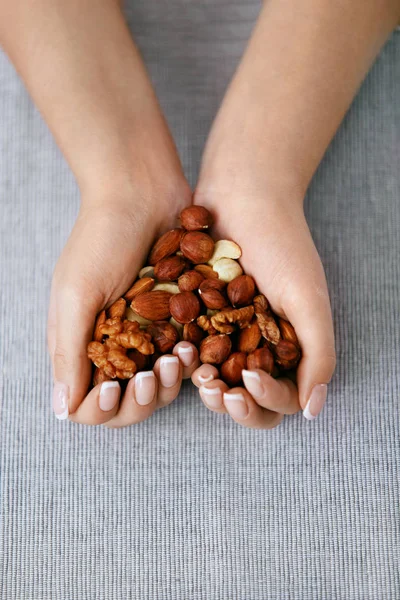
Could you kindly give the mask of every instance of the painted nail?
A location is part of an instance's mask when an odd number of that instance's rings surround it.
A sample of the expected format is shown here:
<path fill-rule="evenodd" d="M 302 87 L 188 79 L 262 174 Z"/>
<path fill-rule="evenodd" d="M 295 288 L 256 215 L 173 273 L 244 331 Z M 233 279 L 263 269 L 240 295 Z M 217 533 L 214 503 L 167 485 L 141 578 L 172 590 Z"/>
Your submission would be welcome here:
<path fill-rule="evenodd" d="M 156 379 L 153 371 L 144 371 L 136 374 L 135 379 L 135 394 L 136 402 L 140 405 L 144 406 L 150 404 L 154 398 L 156 389 Z"/>
<path fill-rule="evenodd" d="M 160 359 L 160 382 L 163 387 L 168 388 L 172 387 L 178 383 L 179 373 L 179 358 L 174 356 L 165 356 Z"/>
<path fill-rule="evenodd" d="M 210 376 L 204 377 L 200 375 L 198 377 L 199 382 L 203 385 L 206 383 L 210 382 L 214 380 L 214 376 L 212 374 L 208 375 Z"/>
<path fill-rule="evenodd" d="M 113 409 L 117 403 L 119 399 L 120 393 L 120 386 L 118 382 L 114 381 L 106 381 L 101 385 L 99 399 L 99 406 L 102 411 L 109 411 Z"/>
<path fill-rule="evenodd" d="M 226 392 L 224 395 L 224 402 L 229 414 L 235 418 L 240 419 L 244 419 L 248 413 L 248 409 L 247 404 L 243 395 L 239 393 L 233 393 Z"/>
<path fill-rule="evenodd" d="M 56 418 L 60 420 L 64 420 L 68 418 L 69 414 L 68 404 L 69 394 L 69 388 L 65 383 L 56 382 L 54 386 L 53 393 L 53 408 Z"/>
<path fill-rule="evenodd" d="M 243 380 L 248 391 L 255 399 L 260 399 L 264 394 L 264 389 L 262 385 L 260 375 L 256 372 L 247 370 L 243 370 L 242 373 Z"/>
<path fill-rule="evenodd" d="M 314 420 L 318 416 L 322 409 L 325 403 L 327 396 L 327 384 L 316 384 L 313 388 L 309 399 L 306 406 L 303 411 L 303 415 L 306 419 L 310 420 Z"/>
<path fill-rule="evenodd" d="M 217 409 L 222 407 L 222 393 L 219 387 L 209 388 L 205 386 L 200 387 L 200 393 L 201 393 L 205 403 L 209 408 Z"/>
<path fill-rule="evenodd" d="M 182 363 L 185 367 L 189 367 L 194 361 L 194 352 L 192 347 L 190 346 L 179 346 L 178 349 L 178 354 L 180 359 Z"/>

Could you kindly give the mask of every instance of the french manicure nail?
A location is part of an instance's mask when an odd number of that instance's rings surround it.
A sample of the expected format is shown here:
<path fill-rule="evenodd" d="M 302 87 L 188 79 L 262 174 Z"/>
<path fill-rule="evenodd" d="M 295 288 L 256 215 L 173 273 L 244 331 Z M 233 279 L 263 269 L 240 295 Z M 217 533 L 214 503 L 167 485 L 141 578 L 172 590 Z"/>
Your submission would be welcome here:
<path fill-rule="evenodd" d="M 53 408 L 56 418 L 60 420 L 64 420 L 68 418 L 69 414 L 68 404 L 69 394 L 69 387 L 65 384 L 60 382 L 56 382 L 54 386 L 53 393 Z"/>
<path fill-rule="evenodd" d="M 99 401 L 99 406 L 102 411 L 109 411 L 113 409 L 116 405 L 119 399 L 120 393 L 120 386 L 118 382 L 114 381 L 107 381 L 102 383 L 100 390 Z"/>
<path fill-rule="evenodd" d="M 179 346 L 178 349 L 178 354 L 180 359 L 182 363 L 185 367 L 189 367 L 194 361 L 194 355 L 193 348 L 190 346 Z"/>
<path fill-rule="evenodd" d="M 212 381 L 213 381 L 214 377 L 211 373 L 209 376 L 205 377 L 204 377 L 200 375 L 198 377 L 199 382 L 203 385 Z"/>
<path fill-rule="evenodd" d="M 214 388 L 210 388 L 203 386 L 199 389 L 203 396 L 205 404 L 210 408 L 218 409 L 222 407 L 222 393 L 219 387 Z"/>
<path fill-rule="evenodd" d="M 261 398 L 264 394 L 264 389 L 261 382 L 261 379 L 258 373 L 254 371 L 244 370 L 243 369 L 242 374 L 243 380 L 248 391 L 255 399 Z"/>
<path fill-rule="evenodd" d="M 174 356 L 165 356 L 160 359 L 160 382 L 163 387 L 168 388 L 172 387 L 178 383 L 179 373 L 179 358 Z"/>
<path fill-rule="evenodd" d="M 248 413 L 248 409 L 247 404 L 243 395 L 239 393 L 233 393 L 226 392 L 224 395 L 224 401 L 225 405 L 228 410 L 229 414 L 235 418 L 240 419 L 244 419 Z"/>
<path fill-rule="evenodd" d="M 156 380 L 153 371 L 143 371 L 136 374 L 135 379 L 135 394 L 136 402 L 140 405 L 144 406 L 150 404 L 154 398 L 156 389 Z"/>
<path fill-rule="evenodd" d="M 327 384 L 316 384 L 313 388 L 309 399 L 306 406 L 303 411 L 303 415 L 306 419 L 310 420 L 314 420 L 318 416 L 322 409 L 325 403 L 327 396 Z"/>

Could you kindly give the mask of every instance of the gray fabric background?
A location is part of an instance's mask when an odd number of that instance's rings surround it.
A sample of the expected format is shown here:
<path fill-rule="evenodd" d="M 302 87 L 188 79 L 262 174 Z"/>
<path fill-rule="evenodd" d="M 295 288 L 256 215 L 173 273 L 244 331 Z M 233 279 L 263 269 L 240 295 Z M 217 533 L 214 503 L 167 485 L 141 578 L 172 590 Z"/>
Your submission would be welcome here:
<path fill-rule="evenodd" d="M 79 198 L 74 181 L 50 135 L 5 56 L 0 54 L 0 197 L 1 201 L 0 344 L 1 454 L 0 597 L 4 600 L 101 600 L 105 599 L 218 600 L 400 599 L 399 449 L 400 168 L 400 33 L 394 33 L 371 72 L 315 178 L 306 204 L 309 221 L 327 272 L 337 333 L 338 366 L 324 414 L 312 424 L 299 415 L 287 418 L 279 428 L 271 432 L 242 430 L 227 418 L 207 412 L 188 385 L 172 406 L 132 429 L 110 431 L 55 421 L 50 408 L 51 376 L 45 345 L 46 313 L 51 272 L 77 214 Z M 206 133 L 258 13 L 257 1 L 173 0 L 167 3 L 143 2 L 129 9 L 129 18 L 173 131 L 190 181 L 195 182 Z"/>

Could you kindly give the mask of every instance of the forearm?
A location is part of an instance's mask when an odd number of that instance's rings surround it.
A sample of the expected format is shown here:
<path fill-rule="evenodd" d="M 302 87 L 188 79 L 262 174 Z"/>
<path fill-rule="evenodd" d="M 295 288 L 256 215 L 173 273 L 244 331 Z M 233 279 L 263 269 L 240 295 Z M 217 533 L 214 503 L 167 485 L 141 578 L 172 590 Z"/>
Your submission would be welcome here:
<path fill-rule="evenodd" d="M 79 183 L 84 186 L 93 181 L 106 185 L 110 176 L 126 171 L 132 176 L 140 172 L 140 176 L 151 177 L 151 173 L 166 173 L 181 169 L 174 146 L 139 54 L 134 45 L 116 0 L 38 0 L 31 2 L 24 0 L 0 0 L 0 42 L 18 70 L 39 109 L 43 115 L 68 161 Z"/>
<path fill-rule="evenodd" d="M 271 0 L 264 5 L 246 52 L 228 91 L 221 110 L 215 123 L 203 167 L 203 179 L 215 181 L 214 172 L 220 178 L 222 169 L 241 174 L 244 169 L 254 173 L 254 166 L 259 164 L 258 174 L 260 181 L 256 183 L 262 189 L 274 188 L 299 189 L 302 196 L 327 147 L 378 52 L 396 25 L 400 12 L 400 0 L 353 0 L 349 2 L 332 2 L 328 0 Z"/>

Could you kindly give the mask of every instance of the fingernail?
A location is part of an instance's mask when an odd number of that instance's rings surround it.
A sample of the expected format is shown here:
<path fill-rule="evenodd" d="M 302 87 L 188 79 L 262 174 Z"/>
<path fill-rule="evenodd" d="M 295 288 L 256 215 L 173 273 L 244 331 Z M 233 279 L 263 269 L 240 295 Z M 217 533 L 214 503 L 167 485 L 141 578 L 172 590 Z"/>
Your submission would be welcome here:
<path fill-rule="evenodd" d="M 163 387 L 168 388 L 172 387 L 177 384 L 179 376 L 179 361 L 178 357 L 172 356 L 170 357 L 162 357 L 160 360 L 160 382 Z"/>
<path fill-rule="evenodd" d="M 327 384 L 317 384 L 313 388 L 309 399 L 306 406 L 303 411 L 303 415 L 306 419 L 310 420 L 314 420 L 318 416 L 322 409 L 325 403 L 327 396 Z"/>
<path fill-rule="evenodd" d="M 206 405 L 210 408 L 218 409 L 222 407 L 222 392 L 218 387 L 214 388 L 210 388 L 203 386 L 200 389 L 200 391 L 204 397 L 204 401 Z"/>
<path fill-rule="evenodd" d="M 213 381 L 214 377 L 211 373 L 209 376 L 205 377 L 204 377 L 200 375 L 198 377 L 199 382 L 203 385 L 206 383 Z"/>
<path fill-rule="evenodd" d="M 243 370 L 242 373 L 243 380 L 248 391 L 255 399 L 261 398 L 264 394 L 264 389 L 261 382 L 261 379 L 258 373 L 253 371 Z"/>
<path fill-rule="evenodd" d="M 54 386 L 53 393 L 53 408 L 56 418 L 60 420 L 64 420 L 68 418 L 69 414 L 68 406 L 69 392 L 69 388 L 65 383 L 56 382 Z"/>
<path fill-rule="evenodd" d="M 239 393 L 233 393 L 226 392 L 224 395 L 224 401 L 225 405 L 228 410 L 229 414 L 235 418 L 240 419 L 244 419 L 248 413 L 248 409 L 247 404 L 243 395 Z"/>
<path fill-rule="evenodd" d="M 135 394 L 136 402 L 140 405 L 144 406 L 150 404 L 154 398 L 156 389 L 156 383 L 155 376 L 153 371 L 144 371 L 136 374 L 135 379 Z"/>
<path fill-rule="evenodd" d="M 99 402 L 99 406 L 102 411 L 109 411 L 113 409 L 117 403 L 119 399 L 120 393 L 120 386 L 118 382 L 114 381 L 107 381 L 102 384 L 100 389 Z"/>
<path fill-rule="evenodd" d="M 189 367 L 194 361 L 194 352 L 192 347 L 190 346 L 179 346 L 178 349 L 178 354 L 181 361 L 185 367 Z"/>

